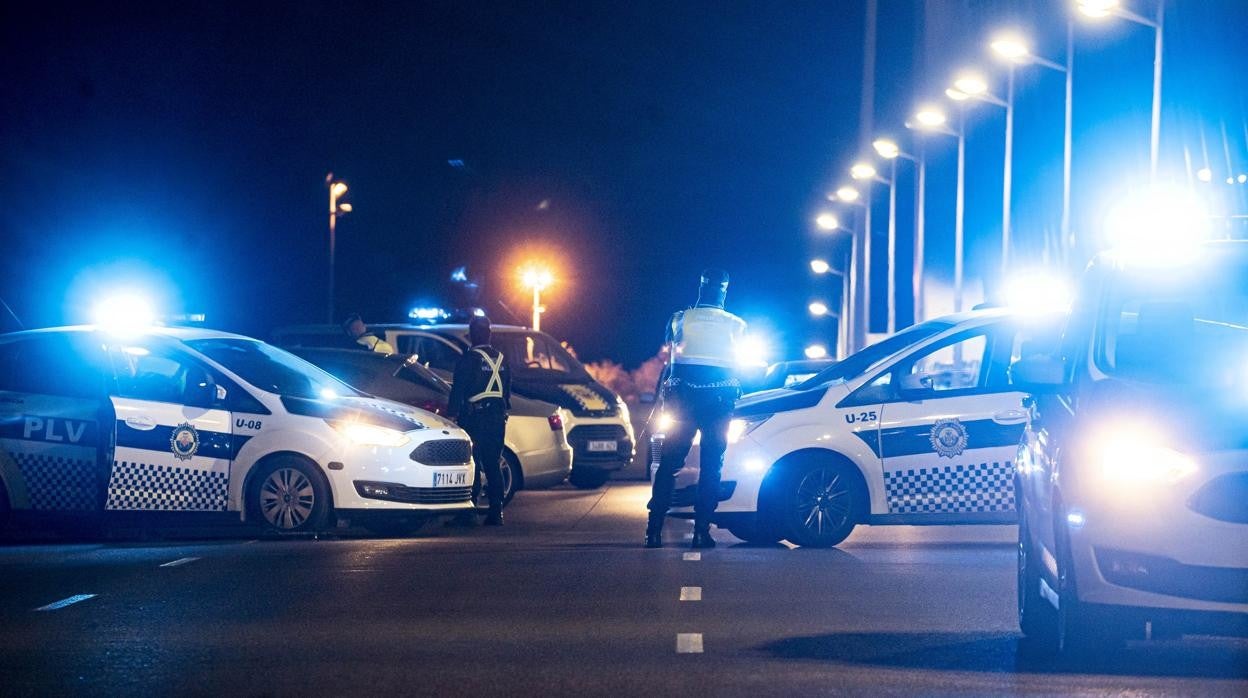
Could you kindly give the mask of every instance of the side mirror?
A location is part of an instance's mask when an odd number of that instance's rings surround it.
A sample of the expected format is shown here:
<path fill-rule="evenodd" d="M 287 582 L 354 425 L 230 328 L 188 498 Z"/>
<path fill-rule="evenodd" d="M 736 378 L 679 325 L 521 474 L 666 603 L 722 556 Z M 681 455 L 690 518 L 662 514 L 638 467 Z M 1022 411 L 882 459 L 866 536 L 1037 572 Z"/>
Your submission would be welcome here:
<path fill-rule="evenodd" d="M 1065 364 L 1061 359 L 1046 355 L 1026 357 L 1012 364 L 1009 371 L 1011 384 L 1022 391 L 1034 394 L 1054 393 L 1065 384 Z"/>

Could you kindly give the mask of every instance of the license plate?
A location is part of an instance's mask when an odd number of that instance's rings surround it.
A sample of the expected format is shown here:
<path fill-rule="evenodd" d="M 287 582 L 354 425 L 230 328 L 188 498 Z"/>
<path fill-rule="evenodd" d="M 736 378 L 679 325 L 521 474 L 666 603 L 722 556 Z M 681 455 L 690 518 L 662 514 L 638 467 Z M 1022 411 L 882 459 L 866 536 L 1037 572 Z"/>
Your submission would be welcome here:
<path fill-rule="evenodd" d="M 590 452 L 613 452 L 617 451 L 617 442 L 613 440 L 592 440 L 587 442 L 587 450 Z"/>
<path fill-rule="evenodd" d="M 467 471 L 446 471 L 444 472 L 434 472 L 433 477 L 433 487 L 446 487 L 467 486 Z"/>

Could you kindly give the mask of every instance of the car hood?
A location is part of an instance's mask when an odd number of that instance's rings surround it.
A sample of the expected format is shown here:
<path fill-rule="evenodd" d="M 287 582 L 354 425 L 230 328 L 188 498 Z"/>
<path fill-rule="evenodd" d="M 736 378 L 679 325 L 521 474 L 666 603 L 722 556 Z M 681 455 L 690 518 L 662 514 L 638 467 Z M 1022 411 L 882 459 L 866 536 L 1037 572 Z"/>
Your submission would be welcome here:
<path fill-rule="evenodd" d="M 1159 436 L 1179 450 L 1202 452 L 1248 449 L 1248 395 L 1237 391 L 1223 391 L 1218 395 L 1206 390 L 1190 390 L 1171 386 L 1116 380 L 1098 381 L 1088 398 L 1088 410 L 1098 422 L 1131 424 L 1160 432 Z"/>
<path fill-rule="evenodd" d="M 362 421 L 401 431 L 432 429 L 457 430 L 455 425 L 430 412 L 401 403 L 379 398 L 346 397 L 322 400 L 284 396 L 280 399 L 290 414 L 320 418 L 333 421 Z"/>
<path fill-rule="evenodd" d="M 606 387 L 596 382 L 558 383 L 514 381 L 512 387 L 513 392 L 527 398 L 553 404 L 568 410 L 575 416 L 588 417 L 602 417 L 613 416 L 618 413 L 617 396 Z"/>

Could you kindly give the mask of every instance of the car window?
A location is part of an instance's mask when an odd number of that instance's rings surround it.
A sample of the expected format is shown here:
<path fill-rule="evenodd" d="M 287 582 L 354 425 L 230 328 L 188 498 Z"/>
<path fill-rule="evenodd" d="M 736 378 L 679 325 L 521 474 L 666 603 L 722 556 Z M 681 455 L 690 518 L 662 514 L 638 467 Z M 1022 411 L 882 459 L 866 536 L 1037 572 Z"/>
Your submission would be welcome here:
<path fill-rule="evenodd" d="M 187 345 L 211 359 L 257 388 L 282 396 L 311 399 L 350 396 L 358 396 L 358 392 L 333 376 L 310 363 L 288 352 L 256 340 L 237 338 L 211 338 L 186 341 Z"/>
<path fill-rule="evenodd" d="M 936 393 L 988 387 L 988 372 L 985 360 L 988 346 L 988 336 L 985 332 L 956 339 L 946 344 L 942 343 L 908 360 L 908 366 L 903 365 L 902 374 L 930 378 L 930 389 Z"/>
<path fill-rule="evenodd" d="M 1002 358 L 994 361 L 989 351 L 993 344 L 993 329 L 979 328 L 948 337 L 903 358 L 854 393 L 846 404 L 864 404 L 885 402 L 898 399 L 949 397 L 999 389 L 1007 384 L 1008 359 L 1003 357 L 1008 351 L 1008 338 L 1003 345 Z M 994 365 L 1000 370 L 991 370 Z"/>
<path fill-rule="evenodd" d="M 0 390 L 81 398 L 100 398 L 104 396 L 105 379 L 100 358 L 87 336 L 72 336 L 64 334 L 47 334 L 31 336 L 0 344 Z"/>
<path fill-rule="evenodd" d="M 522 378 L 585 381 L 589 377 L 583 366 L 565 348 L 552 338 L 541 333 L 521 332 L 494 333 L 492 344 L 503 353 L 516 376 Z"/>
<path fill-rule="evenodd" d="M 396 351 L 401 354 L 415 355 L 421 365 L 444 371 L 453 371 L 461 354 L 444 342 L 438 339 L 422 335 L 398 335 Z"/>
<path fill-rule="evenodd" d="M 208 408 L 216 401 L 212 394 L 202 388 L 217 382 L 203 365 L 188 354 L 159 343 L 139 340 L 114 343 L 107 348 L 115 382 L 115 394 L 119 397 Z"/>

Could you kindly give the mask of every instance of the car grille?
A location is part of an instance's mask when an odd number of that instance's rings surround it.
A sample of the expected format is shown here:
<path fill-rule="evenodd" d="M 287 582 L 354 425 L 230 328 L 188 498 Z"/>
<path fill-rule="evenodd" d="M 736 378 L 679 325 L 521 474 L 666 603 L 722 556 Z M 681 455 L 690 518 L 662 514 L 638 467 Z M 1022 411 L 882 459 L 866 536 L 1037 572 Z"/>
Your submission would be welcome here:
<path fill-rule="evenodd" d="M 587 462 L 614 462 L 630 456 L 632 449 L 623 426 L 619 425 L 601 424 L 603 425 L 585 425 L 574 427 L 569 433 L 567 438 L 574 451 L 574 459 L 582 463 Z M 588 441 L 615 441 L 617 447 L 615 451 L 608 452 L 590 451 L 588 447 Z"/>
<path fill-rule="evenodd" d="M 1233 568 L 1186 565 L 1169 558 L 1108 549 L 1095 550 L 1098 566 L 1104 578 L 1112 584 L 1175 597 L 1230 603 L 1248 603 L 1248 568 Z"/>
<path fill-rule="evenodd" d="M 1189 508 L 1201 514 L 1217 520 L 1235 523 L 1248 523 L 1248 473 L 1234 473 L 1215 478 L 1204 485 L 1188 502 Z"/>
<path fill-rule="evenodd" d="M 472 487 L 412 487 L 387 483 L 365 483 L 357 481 L 355 485 L 358 493 L 365 498 L 413 504 L 450 504 L 471 501 Z M 366 493 L 364 489 L 364 484 L 372 485 L 374 490 L 379 486 L 384 487 L 386 494 Z"/>
<path fill-rule="evenodd" d="M 440 439 L 426 442 L 417 447 L 411 454 L 411 459 L 426 465 L 462 465 L 470 462 L 472 457 L 471 442 L 467 440 L 457 439 Z"/>

